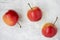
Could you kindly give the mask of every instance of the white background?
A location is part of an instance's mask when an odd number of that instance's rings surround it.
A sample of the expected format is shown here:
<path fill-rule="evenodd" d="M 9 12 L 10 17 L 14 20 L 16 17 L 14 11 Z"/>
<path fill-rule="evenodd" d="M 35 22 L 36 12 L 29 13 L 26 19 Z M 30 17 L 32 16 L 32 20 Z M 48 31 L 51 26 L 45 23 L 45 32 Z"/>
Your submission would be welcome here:
<path fill-rule="evenodd" d="M 0 0 L 0 40 L 60 40 L 60 31 L 59 33 L 60 29 L 60 1 L 58 0 Z M 22 26 L 22 28 L 19 28 L 19 26 L 17 23 L 16 25 L 12 27 L 7 25 L 3 22 L 2 17 L 5 13 L 6 12 L 10 9 L 12 9 L 16 11 L 17 12 L 19 12 L 17 13 L 23 17 L 21 18 L 20 18 L 19 22 Z M 52 24 L 55 20 L 55 19 L 58 15 L 58 19 L 56 23 L 56 27 L 58 28 L 58 31 L 56 35 L 52 38 L 47 38 L 42 35 L 41 30 L 43 26 L 46 22 L 52 22 Z M 40 7 L 43 13 L 43 16 L 41 20 L 37 22 L 32 22 L 28 20 L 27 15 L 27 11 L 30 9 L 28 5 L 27 6 L 28 1 L 30 3 L 32 7 L 36 6 Z"/>

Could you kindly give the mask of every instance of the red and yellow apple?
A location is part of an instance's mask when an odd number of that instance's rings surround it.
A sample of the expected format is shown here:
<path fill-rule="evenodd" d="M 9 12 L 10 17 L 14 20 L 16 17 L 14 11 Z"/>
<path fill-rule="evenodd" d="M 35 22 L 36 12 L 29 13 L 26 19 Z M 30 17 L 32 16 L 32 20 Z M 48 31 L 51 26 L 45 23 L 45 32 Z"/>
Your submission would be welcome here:
<path fill-rule="evenodd" d="M 11 26 L 15 25 L 18 21 L 19 17 L 17 12 L 13 10 L 8 10 L 3 16 L 3 20 L 7 25 Z"/>
<path fill-rule="evenodd" d="M 50 23 L 46 23 L 46 25 L 45 23 L 42 29 L 42 33 L 45 37 L 49 37 L 50 38 L 56 35 L 57 33 L 57 29 L 55 25 L 55 24 Z"/>

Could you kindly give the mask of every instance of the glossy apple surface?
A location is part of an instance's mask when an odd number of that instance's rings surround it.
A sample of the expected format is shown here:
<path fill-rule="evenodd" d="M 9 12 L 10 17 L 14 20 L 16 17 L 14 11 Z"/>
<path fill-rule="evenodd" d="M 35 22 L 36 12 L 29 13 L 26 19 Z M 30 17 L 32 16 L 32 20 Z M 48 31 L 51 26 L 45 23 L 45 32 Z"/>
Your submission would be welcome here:
<path fill-rule="evenodd" d="M 49 37 L 50 38 L 56 35 L 57 31 L 57 29 L 55 25 L 51 23 L 47 23 L 43 26 L 42 30 L 42 34 L 46 37 Z"/>
<path fill-rule="evenodd" d="M 15 25 L 18 21 L 19 17 L 16 11 L 12 10 L 8 10 L 3 16 L 3 20 L 7 25 L 11 26 Z"/>
<path fill-rule="evenodd" d="M 27 16 L 30 21 L 39 21 L 42 17 L 42 12 L 40 8 L 38 7 L 33 7 L 32 9 L 28 10 Z"/>

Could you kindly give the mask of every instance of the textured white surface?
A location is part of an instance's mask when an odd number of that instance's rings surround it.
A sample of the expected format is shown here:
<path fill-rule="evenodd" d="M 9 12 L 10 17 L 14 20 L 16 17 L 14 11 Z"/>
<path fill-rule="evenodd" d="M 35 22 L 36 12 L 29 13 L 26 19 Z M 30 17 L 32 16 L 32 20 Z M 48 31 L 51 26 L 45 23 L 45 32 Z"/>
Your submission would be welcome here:
<path fill-rule="evenodd" d="M 29 1 L 25 0 L 0 0 L 0 40 L 60 40 L 60 31 L 59 33 L 60 29 L 60 2 L 59 4 L 60 1 L 58 0 L 27 0 Z M 20 29 L 18 24 L 14 25 L 16 26 L 11 27 L 7 25 L 3 22 L 2 17 L 7 10 L 10 10 L 8 9 L 13 9 L 18 12 L 19 16 L 21 14 L 22 17 L 19 21 L 20 24 L 21 22 L 22 28 Z M 44 37 L 41 33 L 41 30 L 43 26 L 46 22 L 52 22 L 52 24 L 57 16 L 59 17 L 58 21 L 56 23 L 57 29 L 58 27 L 58 31 L 57 35 L 52 38 L 48 38 Z M 30 7 L 26 4 L 29 2 L 33 8 L 33 6 L 37 6 L 41 8 L 43 12 L 43 16 L 41 20 L 37 22 L 31 22 L 28 20 L 26 15 L 29 8 Z M 4 2 L 4 3 L 3 4 L 3 2 Z M 7 3 L 6 4 L 6 2 L 7 2 Z"/>

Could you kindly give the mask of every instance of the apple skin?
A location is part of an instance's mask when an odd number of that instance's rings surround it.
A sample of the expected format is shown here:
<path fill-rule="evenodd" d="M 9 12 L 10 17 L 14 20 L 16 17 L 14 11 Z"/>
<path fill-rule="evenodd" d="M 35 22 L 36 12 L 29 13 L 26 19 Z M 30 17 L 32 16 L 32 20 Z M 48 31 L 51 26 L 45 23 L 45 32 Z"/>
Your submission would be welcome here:
<path fill-rule="evenodd" d="M 55 25 L 51 23 L 47 23 L 43 26 L 42 31 L 42 33 L 45 37 L 49 37 L 50 38 L 56 35 L 57 33 L 57 29 Z"/>
<path fill-rule="evenodd" d="M 8 12 L 6 12 L 3 16 L 3 20 L 6 24 L 10 26 L 14 26 L 18 21 L 19 17 L 16 11 L 12 10 L 8 10 Z"/>
<path fill-rule="evenodd" d="M 35 21 L 33 22 L 38 21 L 42 18 L 42 12 L 40 8 L 38 7 L 33 7 L 32 9 L 28 10 L 27 16 L 30 21 Z"/>

